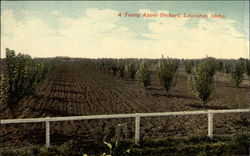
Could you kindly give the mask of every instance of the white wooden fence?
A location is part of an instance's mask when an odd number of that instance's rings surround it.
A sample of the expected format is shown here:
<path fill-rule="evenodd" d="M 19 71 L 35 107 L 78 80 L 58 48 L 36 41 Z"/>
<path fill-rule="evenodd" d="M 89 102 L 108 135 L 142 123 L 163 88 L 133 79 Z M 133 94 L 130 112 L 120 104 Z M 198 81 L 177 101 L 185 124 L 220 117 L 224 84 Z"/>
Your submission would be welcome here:
<path fill-rule="evenodd" d="M 50 122 L 62 121 L 77 120 L 99 119 L 105 119 L 126 118 L 135 118 L 135 143 L 138 144 L 140 139 L 140 118 L 145 117 L 157 117 L 162 116 L 183 115 L 190 115 L 207 114 L 208 116 L 208 136 L 212 138 L 213 136 L 213 115 L 219 113 L 236 113 L 245 112 L 250 113 L 250 109 L 234 109 L 230 110 L 213 110 L 193 111 L 189 111 L 173 112 L 169 112 L 149 113 L 145 113 L 125 114 L 121 114 L 101 115 L 79 116 L 61 117 L 54 117 L 38 118 L 18 119 L 5 119 L 0 121 L 1 124 L 25 123 L 30 123 L 45 122 L 46 128 L 46 147 L 50 147 Z"/>

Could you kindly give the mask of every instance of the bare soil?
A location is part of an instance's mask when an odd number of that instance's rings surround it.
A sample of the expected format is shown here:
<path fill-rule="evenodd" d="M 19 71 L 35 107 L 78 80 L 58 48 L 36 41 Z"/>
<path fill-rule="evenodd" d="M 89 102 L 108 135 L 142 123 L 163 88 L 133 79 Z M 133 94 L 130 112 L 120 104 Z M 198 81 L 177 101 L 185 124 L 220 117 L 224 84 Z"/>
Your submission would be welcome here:
<path fill-rule="evenodd" d="M 84 65 L 77 61 L 66 61 L 59 65 L 43 84 L 38 88 L 35 96 L 31 97 L 26 97 L 19 102 L 12 111 L 0 102 L 0 119 L 15 118 L 32 118 L 43 117 L 92 115 L 103 114 L 135 113 L 146 112 L 163 112 L 180 111 L 203 110 L 202 102 L 190 93 L 187 86 L 187 75 L 183 69 L 179 69 L 177 83 L 169 92 L 164 92 L 158 82 L 157 75 L 153 71 L 152 80 L 152 84 L 146 90 L 136 82 L 132 82 L 126 78 L 123 80 L 117 77 L 113 77 L 111 73 L 105 72 L 99 72 L 89 66 Z M 93 141 L 98 142 L 109 141 L 115 137 L 115 129 L 118 124 L 127 123 L 128 129 L 123 128 L 126 138 L 134 138 L 134 119 L 106 119 L 104 120 L 93 120 L 77 121 L 51 122 L 51 144 L 60 144 L 68 140 L 74 139 L 86 141 Z M 141 137 L 145 139 L 152 138 L 158 138 L 172 136 L 178 136 L 207 135 L 207 115 L 192 115 L 190 116 L 171 116 L 167 117 L 141 118 Z M 230 109 L 249 108 L 250 104 L 250 90 L 249 83 L 246 78 L 240 88 L 233 87 L 226 75 L 222 73 L 218 73 L 215 78 L 214 91 L 211 99 L 206 105 L 205 109 Z M 1 139 L 0 147 L 36 145 L 45 143 L 45 127 L 44 123 L 31 123 L 29 124 L 19 124 L 1 125 L 0 135 Z M 234 114 L 219 114 L 214 116 L 215 120 L 214 133 L 219 135 L 222 134 L 238 134 L 250 132 L 250 113 L 236 113 Z"/>

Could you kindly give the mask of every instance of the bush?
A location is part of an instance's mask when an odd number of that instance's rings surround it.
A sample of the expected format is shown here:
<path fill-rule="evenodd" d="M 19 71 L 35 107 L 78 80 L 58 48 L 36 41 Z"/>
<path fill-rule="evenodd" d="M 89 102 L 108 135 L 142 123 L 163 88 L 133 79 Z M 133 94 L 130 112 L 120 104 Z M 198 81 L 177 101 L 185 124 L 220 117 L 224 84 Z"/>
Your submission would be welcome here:
<path fill-rule="evenodd" d="M 174 138 L 169 138 L 149 140 L 142 140 L 140 146 L 131 148 L 131 150 L 130 154 L 133 155 L 142 155 L 153 156 L 157 155 L 172 156 L 201 155 L 208 155 L 206 156 L 215 155 L 247 155 L 249 152 L 249 140 L 248 142 L 249 135 L 242 135 L 238 136 L 224 136 L 214 137 L 213 139 L 206 137 L 196 137 Z"/>
<path fill-rule="evenodd" d="M 204 59 L 204 62 L 203 62 L 205 70 L 206 70 L 207 74 L 209 74 L 211 78 L 212 77 L 213 77 L 216 71 L 216 60 L 215 59 L 211 57 L 206 57 L 208 58 Z M 211 80 L 213 80 L 212 78 Z"/>
<path fill-rule="evenodd" d="M 111 68 L 113 76 L 116 76 L 118 71 L 118 68 L 114 62 L 111 63 Z"/>
<path fill-rule="evenodd" d="M 135 78 L 136 74 L 136 68 L 134 64 L 133 63 L 129 63 L 129 65 L 128 63 L 125 69 L 125 70 L 128 75 L 128 76 L 131 80 L 133 82 Z"/>
<path fill-rule="evenodd" d="M 224 65 L 223 62 L 218 60 L 216 63 L 216 67 L 217 71 L 223 72 L 223 71 L 224 67 L 223 69 Z"/>
<path fill-rule="evenodd" d="M 212 75 L 209 71 L 209 65 L 206 63 L 202 64 L 201 64 L 195 68 L 195 70 L 189 75 L 188 80 L 188 86 L 192 93 L 203 101 L 203 109 L 205 105 L 205 104 L 209 99 L 213 88 L 212 84 L 213 80 L 213 76 Z"/>
<path fill-rule="evenodd" d="M 189 74 L 191 74 L 193 66 L 194 66 L 194 61 L 190 60 L 185 60 L 184 63 L 185 71 Z"/>
<path fill-rule="evenodd" d="M 20 54 L 16 55 L 14 50 L 12 50 L 6 49 L 6 65 L 4 69 L 4 73 L 2 76 L 1 81 L 1 91 L 2 89 L 1 96 L 1 100 L 2 100 L 7 103 L 8 107 L 18 102 L 18 100 L 22 98 L 26 93 L 30 92 L 31 88 L 29 88 L 29 84 L 31 83 L 29 80 L 29 72 L 31 65 L 31 57 L 27 55 Z"/>
<path fill-rule="evenodd" d="M 212 139 L 204 136 L 200 136 L 184 137 L 178 138 L 176 137 L 145 140 L 141 140 L 140 146 L 134 144 L 131 141 L 123 142 L 116 149 L 113 141 L 109 146 L 112 145 L 112 149 L 113 155 L 126 156 L 124 155 L 136 156 L 140 155 L 145 156 L 156 156 L 162 155 L 166 156 L 168 155 L 172 156 L 201 155 L 247 155 L 249 152 L 249 133 L 248 135 L 226 136 L 216 136 Z M 49 148 L 42 146 L 25 147 L 17 148 L 11 148 L 7 147 L 1 149 L 0 154 L 7 156 L 25 156 L 29 155 L 44 156 L 83 156 L 84 154 L 91 155 L 104 155 L 104 153 L 110 153 L 110 149 L 103 144 L 99 142 L 94 142 L 78 140 L 71 140 L 59 145 L 55 145 Z"/>
<path fill-rule="evenodd" d="M 232 69 L 232 67 L 231 63 L 228 62 L 224 64 L 225 73 L 227 74 L 231 74 L 230 73 Z"/>
<path fill-rule="evenodd" d="M 230 73 L 231 79 L 232 82 L 234 86 L 239 87 L 240 84 L 242 83 L 244 74 L 244 65 L 241 60 L 237 62 L 236 62 L 232 69 Z"/>
<path fill-rule="evenodd" d="M 157 66 L 157 71 L 158 77 L 160 81 L 160 83 L 166 92 L 167 91 L 169 90 L 171 86 L 173 86 L 174 77 L 177 69 L 175 64 L 172 61 L 168 60 L 161 60 L 161 61 L 158 67 Z"/>
<path fill-rule="evenodd" d="M 250 60 L 246 60 L 246 72 L 249 78 L 249 82 L 250 80 Z"/>
<path fill-rule="evenodd" d="M 52 66 L 52 63 L 48 63 L 51 65 L 45 67 L 42 61 L 32 59 L 29 55 L 21 54 L 20 53 L 16 55 L 14 50 L 12 50 L 6 49 L 6 64 L 4 68 L 4 72 L 1 76 L 1 80 L 0 85 L 1 83 L 1 89 L 0 100 L 7 104 L 10 108 L 15 104 L 19 102 L 20 99 L 27 95 L 33 95 L 35 92 L 35 90 L 39 83 L 46 77 L 47 73 L 51 70 Z"/>
<path fill-rule="evenodd" d="M 139 70 L 137 72 L 137 77 L 140 83 L 141 84 L 146 88 L 149 84 L 150 86 L 151 80 L 150 74 L 151 76 L 148 65 L 146 62 L 142 62 L 140 65 Z"/>
<path fill-rule="evenodd" d="M 119 61 L 118 64 L 119 77 L 123 79 L 125 75 L 125 66 L 123 62 Z"/>

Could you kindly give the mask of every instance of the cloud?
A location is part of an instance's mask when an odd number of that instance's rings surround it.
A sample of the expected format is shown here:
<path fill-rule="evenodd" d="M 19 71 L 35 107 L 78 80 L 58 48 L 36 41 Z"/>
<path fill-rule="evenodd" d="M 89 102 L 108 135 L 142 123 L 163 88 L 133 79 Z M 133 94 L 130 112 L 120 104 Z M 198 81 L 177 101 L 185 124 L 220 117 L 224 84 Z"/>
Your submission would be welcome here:
<path fill-rule="evenodd" d="M 37 16 L 29 16 L 30 12 L 24 12 L 28 16 L 23 21 L 15 17 L 13 11 L 9 10 L 3 10 L 1 17 L 2 25 L 1 44 L 1 51 L 4 52 L 5 48 L 9 48 L 32 55 L 36 57 L 63 56 L 99 58 L 100 57 L 112 57 L 119 58 L 123 57 L 156 58 L 160 58 L 162 54 L 165 56 L 183 58 L 201 58 L 207 55 L 220 58 L 231 58 L 248 57 L 249 44 L 244 35 L 238 32 L 235 27 L 235 21 L 228 19 L 198 19 L 197 24 L 191 28 L 187 26 L 191 19 L 171 18 L 152 18 L 148 20 L 141 18 L 144 28 L 148 30 L 147 33 L 143 33 L 135 31 L 136 24 L 131 25 L 125 24 L 127 20 L 131 19 L 117 17 L 118 11 L 109 9 L 102 9 L 93 8 L 85 10 L 84 14 L 77 18 L 57 16 L 57 23 L 61 26 L 55 29 L 50 27 L 48 23 Z M 138 12 L 154 13 L 147 9 L 143 9 Z M 50 13 L 58 16 L 61 13 L 55 10 Z M 166 13 L 169 11 L 163 10 L 157 11 L 157 13 L 163 12 Z M 148 39 L 137 38 L 138 35 Z"/>
<path fill-rule="evenodd" d="M 148 24 L 148 28 L 150 32 L 142 35 L 153 40 L 151 48 L 157 51 L 161 51 L 166 56 L 182 58 L 201 58 L 207 55 L 219 58 L 231 58 L 248 57 L 249 43 L 246 38 L 246 36 L 238 32 L 235 26 L 235 21 L 228 19 L 197 19 L 198 23 L 194 28 L 186 27 L 190 19 L 186 18 L 156 18 Z"/>
<path fill-rule="evenodd" d="M 2 26 L 1 43 L 1 51 L 4 52 L 5 48 L 9 48 L 26 53 L 30 53 L 33 56 L 43 56 L 41 55 L 47 56 L 51 54 L 51 52 L 46 49 L 54 46 L 52 45 L 57 42 L 59 38 L 55 36 L 55 31 L 49 28 L 49 26 L 44 22 L 40 19 L 36 18 L 27 18 L 26 21 L 19 20 L 14 17 L 13 11 L 9 10 L 5 10 L 1 16 Z M 2 56 L 3 58 L 3 54 L 2 52 Z"/>
<path fill-rule="evenodd" d="M 91 9 L 86 10 L 86 16 L 79 18 L 75 19 L 71 18 L 61 18 L 60 21 L 62 26 L 67 28 L 59 31 L 61 35 L 67 40 L 66 44 L 69 45 L 66 47 L 76 49 L 75 55 L 79 56 L 92 57 L 125 57 L 129 52 L 128 47 L 131 47 L 134 37 L 134 33 L 127 27 L 118 25 L 119 18 L 115 17 L 119 12 L 107 9 L 105 10 Z"/>
<path fill-rule="evenodd" d="M 20 9 L 20 13 L 22 16 L 26 16 L 30 14 L 31 13 L 27 10 L 22 9 L 21 11 Z"/>
<path fill-rule="evenodd" d="M 147 13 L 148 14 L 153 14 L 154 12 L 149 9 L 140 9 L 139 12 L 141 14 Z"/>
<path fill-rule="evenodd" d="M 70 18 L 66 17 L 58 19 L 60 24 L 61 24 L 62 28 L 55 31 L 46 24 L 46 22 L 34 17 L 30 18 L 25 21 L 20 21 L 13 16 L 13 12 L 9 10 L 4 11 L 2 18 L 4 34 L 10 34 L 8 35 L 3 35 L 1 42 L 2 46 L 1 49 L 2 53 L 7 47 L 19 51 L 38 57 L 57 56 L 66 56 L 64 55 L 75 57 L 120 57 L 133 56 L 133 53 L 129 52 L 135 47 L 134 33 L 127 27 L 118 25 L 119 18 L 115 18 L 118 12 L 107 9 L 103 10 L 93 9 L 86 9 L 86 16 L 82 16 L 81 18 Z M 139 54 L 134 56 L 139 57 Z"/>
<path fill-rule="evenodd" d="M 51 15 L 57 16 L 61 15 L 61 12 L 57 10 L 55 10 L 51 12 Z"/>

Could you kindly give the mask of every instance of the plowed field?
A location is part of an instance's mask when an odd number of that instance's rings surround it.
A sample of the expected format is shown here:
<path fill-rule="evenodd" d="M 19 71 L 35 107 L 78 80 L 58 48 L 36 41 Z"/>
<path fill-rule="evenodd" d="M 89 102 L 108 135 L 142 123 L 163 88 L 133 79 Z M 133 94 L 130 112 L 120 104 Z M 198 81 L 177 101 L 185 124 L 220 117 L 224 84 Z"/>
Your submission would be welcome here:
<path fill-rule="evenodd" d="M 126 79 L 122 80 L 106 72 L 99 72 L 92 68 L 75 61 L 65 61 L 57 67 L 44 83 L 38 88 L 35 96 L 22 99 L 17 105 L 15 109 L 11 111 L 1 103 L 0 108 L 1 112 L 0 116 L 2 119 L 9 118 L 17 118 L 69 116 L 128 113 L 178 111 L 202 110 L 202 102 L 191 94 L 187 87 L 186 80 L 187 76 L 185 72 L 180 69 L 177 84 L 169 93 L 165 93 L 159 84 L 155 72 L 152 76 L 152 85 L 146 90 L 136 82 L 132 83 Z M 107 141 L 115 137 L 115 133 L 116 125 L 126 123 L 128 128 L 123 128 L 125 138 L 134 138 L 134 119 L 106 119 L 104 120 L 95 120 L 77 121 L 55 122 L 51 122 L 51 144 L 59 144 L 72 139 L 79 139 L 87 142 L 92 141 L 100 142 Z M 149 118 L 141 118 L 141 138 L 157 138 L 169 136 L 207 135 L 207 115 L 193 115 L 191 116 L 176 116 Z M 207 103 L 206 109 L 218 109 L 249 108 L 249 85 L 246 79 L 239 89 L 232 86 L 225 75 L 220 73 L 216 75 L 215 88 L 211 101 Z M 44 144 L 45 140 L 45 127 L 44 123 L 33 123 L 31 124 L 21 124 L 1 125 L 1 143 L 0 147 L 17 146 L 40 144 Z M 249 125 L 250 121 L 249 114 L 219 114 L 214 117 L 215 123 L 214 134 L 226 134 L 249 133 L 250 129 Z"/>

